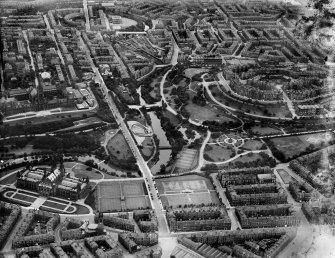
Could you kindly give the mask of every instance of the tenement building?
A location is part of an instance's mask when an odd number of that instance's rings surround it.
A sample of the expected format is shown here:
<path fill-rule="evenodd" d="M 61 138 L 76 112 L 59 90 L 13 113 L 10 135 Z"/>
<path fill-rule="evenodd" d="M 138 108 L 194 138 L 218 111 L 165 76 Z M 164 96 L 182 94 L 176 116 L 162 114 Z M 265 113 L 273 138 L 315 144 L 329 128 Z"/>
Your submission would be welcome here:
<path fill-rule="evenodd" d="M 29 211 L 21 222 L 13 238 L 12 244 L 13 248 L 17 248 L 22 247 L 35 245 L 37 243 L 41 245 L 51 243 L 55 241 L 55 235 L 54 230 L 60 221 L 60 215 L 51 213 L 38 210 L 29 210 Z"/>
<path fill-rule="evenodd" d="M 225 208 L 221 207 L 194 207 L 188 208 L 175 209 L 167 211 L 167 220 L 171 231 L 177 232 L 178 231 L 198 231 L 215 230 L 222 229 L 229 230 L 231 227 L 231 222 Z"/>
<path fill-rule="evenodd" d="M 287 203 L 287 196 L 283 188 L 277 183 L 271 183 L 269 184 L 261 184 L 239 185 L 228 185 L 226 189 L 226 194 L 231 206 L 238 206 L 257 205 L 278 204 L 282 204 Z"/>
<path fill-rule="evenodd" d="M 289 204 L 281 204 L 277 205 L 265 205 L 257 206 L 237 207 L 235 211 L 240 223 L 243 228 L 258 228 L 273 227 L 277 227 L 298 226 L 300 223 L 300 219 L 296 215 L 294 208 Z"/>
<path fill-rule="evenodd" d="M 156 233 L 134 233 L 130 232 L 128 233 L 127 232 L 119 234 L 118 239 L 119 242 L 131 253 L 141 250 L 141 246 L 152 246 L 157 244 L 158 242 L 158 234 Z"/>
<path fill-rule="evenodd" d="M 137 210 L 133 211 L 133 217 L 135 221 L 136 221 L 139 227 L 142 232 L 153 232 L 158 231 L 158 222 L 157 217 L 154 210 Z"/>
<path fill-rule="evenodd" d="M 283 250 L 287 245 L 296 235 L 296 228 L 271 228 L 266 229 L 249 229 L 237 231 L 212 231 L 201 233 L 187 235 L 179 238 L 178 242 L 193 251 L 207 258 L 216 257 L 208 255 L 218 250 L 226 256 L 219 256 L 222 257 L 228 257 L 255 258 L 262 257 L 273 258 L 277 256 L 281 250 Z M 219 246 L 219 248 L 209 248 L 212 246 Z M 260 251 L 264 255 L 260 256 Z M 268 240 L 270 239 L 274 240 L 271 242 Z"/>
<path fill-rule="evenodd" d="M 238 169 L 224 170 L 220 170 L 218 174 L 218 178 L 220 181 L 223 187 L 227 186 L 228 185 L 241 185 L 256 184 L 260 184 L 275 183 L 276 181 L 276 177 L 273 172 L 273 170 L 269 167 L 261 167 L 257 168 L 248 168 Z"/>
<path fill-rule="evenodd" d="M 93 237 L 87 238 L 85 240 L 85 246 L 96 256 L 94 257 L 101 258 L 106 257 L 115 258 L 122 257 L 122 250 L 119 245 L 111 236 L 107 235 L 102 235 L 100 236 Z"/>
<path fill-rule="evenodd" d="M 20 206 L 0 201 L 0 247 L 2 247 L 5 243 L 6 242 L 8 237 L 18 220 L 21 214 L 21 210 Z"/>
<path fill-rule="evenodd" d="M 333 204 L 329 203 L 311 203 L 313 204 L 307 203 L 303 203 L 302 206 L 302 210 L 309 222 L 313 224 L 327 224 L 334 225 L 335 223 L 335 209 Z"/>
<path fill-rule="evenodd" d="M 311 186 L 307 183 L 306 182 L 302 184 L 296 181 L 290 181 L 289 186 L 289 190 L 293 198 L 298 202 L 308 202 L 311 198 L 312 193 L 314 189 L 313 188 L 312 186 Z"/>

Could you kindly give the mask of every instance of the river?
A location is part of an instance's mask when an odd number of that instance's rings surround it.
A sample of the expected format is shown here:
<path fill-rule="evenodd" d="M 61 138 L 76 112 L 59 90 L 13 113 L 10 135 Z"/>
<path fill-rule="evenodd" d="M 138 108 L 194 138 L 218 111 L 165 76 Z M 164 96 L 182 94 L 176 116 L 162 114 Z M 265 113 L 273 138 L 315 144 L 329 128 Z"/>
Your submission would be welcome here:
<path fill-rule="evenodd" d="M 169 147 L 171 146 L 167 138 L 163 129 L 162 129 L 160 121 L 154 113 L 155 112 L 150 112 L 148 113 L 151 119 L 153 131 L 157 136 L 160 141 L 159 144 L 161 146 Z M 152 174 L 156 174 L 160 170 L 160 166 L 163 164 L 167 164 L 168 160 L 169 162 L 170 156 L 172 151 L 169 149 L 167 150 L 159 150 L 159 158 L 156 164 L 151 168 Z"/>
<path fill-rule="evenodd" d="M 149 115 L 151 119 L 151 126 L 153 130 L 153 131 L 157 136 L 159 140 L 159 144 L 160 146 L 169 147 L 171 146 L 167 138 L 163 129 L 162 129 L 160 121 L 154 112 L 148 112 Z M 169 148 L 168 150 L 159 150 L 159 158 L 155 165 L 151 168 L 152 175 L 153 174 L 157 174 L 158 171 L 159 172 L 161 164 L 167 164 L 170 158 L 170 156 L 172 152 Z M 141 105 L 139 106 L 132 106 L 132 108 L 141 108 L 139 107 L 142 106 L 149 106 L 142 97 L 141 94 L 141 88 L 140 86 L 137 90 L 138 95 L 139 93 L 140 100 L 140 104 Z M 158 106 L 162 106 L 160 102 Z"/>

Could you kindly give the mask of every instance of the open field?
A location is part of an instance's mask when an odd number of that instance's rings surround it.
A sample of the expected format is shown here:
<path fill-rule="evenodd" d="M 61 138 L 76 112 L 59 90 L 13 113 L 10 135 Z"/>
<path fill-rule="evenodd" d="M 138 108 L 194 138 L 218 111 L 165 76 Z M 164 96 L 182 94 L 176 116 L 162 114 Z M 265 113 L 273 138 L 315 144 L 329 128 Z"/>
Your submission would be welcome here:
<path fill-rule="evenodd" d="M 210 145 L 206 145 L 204 154 L 204 158 L 209 161 L 213 162 L 217 162 L 224 161 L 235 156 L 235 153 L 233 149 L 231 148 L 227 148 L 227 147 L 216 144 L 212 144 Z"/>
<path fill-rule="evenodd" d="M 104 182 L 97 185 L 95 195 L 95 201 L 97 210 L 100 212 L 125 211 L 143 208 L 150 208 L 150 203 L 145 188 L 143 180 L 138 180 L 134 181 L 116 181 Z"/>
<path fill-rule="evenodd" d="M 188 175 L 186 176 L 175 177 L 160 179 L 156 180 L 157 184 L 157 188 L 160 194 L 163 205 L 167 207 L 170 206 L 176 207 L 181 205 L 182 206 L 186 204 L 206 204 L 215 203 L 219 204 L 219 200 L 215 191 L 209 179 L 196 175 Z"/>
<path fill-rule="evenodd" d="M 274 144 L 275 147 L 283 154 L 286 159 L 290 159 L 299 154 L 305 152 L 308 147 L 318 148 L 322 146 L 323 143 L 325 145 L 335 138 L 331 132 L 330 132 L 325 133 L 320 133 L 304 135 L 296 136 L 281 137 L 269 139 L 269 142 Z"/>
<path fill-rule="evenodd" d="M 282 131 L 274 127 L 264 127 L 258 126 L 254 126 L 251 128 L 251 132 L 254 134 L 261 135 L 273 135 L 282 134 Z"/>
<path fill-rule="evenodd" d="M 193 103 L 189 103 L 185 108 L 190 114 L 190 117 L 192 120 L 200 122 L 208 120 L 211 121 L 216 121 L 222 123 L 222 122 L 226 122 L 235 121 L 234 119 L 230 118 L 221 112 L 215 107 L 205 106 L 204 107 Z"/>
<path fill-rule="evenodd" d="M 242 155 L 239 157 L 230 162 L 229 164 L 233 164 L 237 162 L 243 162 L 241 163 L 255 161 L 258 159 L 262 159 L 261 155 L 258 153 L 247 153 L 249 154 Z"/>
<path fill-rule="evenodd" d="M 13 174 L 9 176 L 4 179 L 1 179 L 0 181 L 0 185 L 4 185 L 11 184 L 15 183 L 17 179 L 17 176 L 15 172 L 14 174 Z"/>
<path fill-rule="evenodd" d="M 243 145 L 242 148 L 242 149 L 251 150 L 258 150 L 262 148 L 264 144 L 262 141 L 258 140 L 246 140 Z"/>
<path fill-rule="evenodd" d="M 107 144 L 107 148 L 110 154 L 117 158 L 115 159 L 122 160 L 127 160 L 132 157 L 133 157 L 133 155 L 130 149 L 128 144 L 125 139 L 122 133 L 118 132 L 113 138 L 111 138 Z"/>
<path fill-rule="evenodd" d="M 92 180 L 98 179 L 102 179 L 103 177 L 101 173 L 93 169 L 90 171 L 87 170 L 88 166 L 79 163 L 73 167 L 72 170 L 74 174 L 75 177 L 80 178 L 84 178 L 89 177 L 89 179 L 94 179 Z"/>
<path fill-rule="evenodd" d="M 184 71 L 184 75 L 189 78 L 192 78 L 194 75 L 206 72 L 209 70 L 205 68 L 189 68 Z"/>

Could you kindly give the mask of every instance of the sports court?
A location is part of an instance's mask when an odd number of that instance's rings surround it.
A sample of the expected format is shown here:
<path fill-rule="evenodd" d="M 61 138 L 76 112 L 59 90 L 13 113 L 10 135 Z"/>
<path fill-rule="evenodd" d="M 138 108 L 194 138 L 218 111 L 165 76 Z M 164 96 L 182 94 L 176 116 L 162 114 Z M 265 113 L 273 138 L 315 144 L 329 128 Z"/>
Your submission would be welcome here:
<path fill-rule="evenodd" d="M 157 188 L 160 194 L 163 206 L 171 206 L 175 207 L 187 205 L 192 204 L 196 205 L 203 204 L 219 203 L 219 200 L 217 194 L 212 185 L 209 179 L 196 175 L 186 175 L 188 176 L 175 177 L 159 179 L 156 180 L 157 184 Z"/>
<path fill-rule="evenodd" d="M 99 183 L 96 187 L 95 196 L 96 200 L 97 208 L 99 212 L 109 212 L 126 211 L 138 209 L 143 208 L 150 208 L 150 202 L 147 195 L 144 184 L 144 180 L 136 180 L 134 181 L 112 181 Z"/>
<path fill-rule="evenodd" d="M 197 162 L 198 150 L 194 149 L 183 149 L 180 154 L 180 156 L 176 162 L 175 168 L 179 170 L 191 169 L 191 168 L 195 167 Z"/>

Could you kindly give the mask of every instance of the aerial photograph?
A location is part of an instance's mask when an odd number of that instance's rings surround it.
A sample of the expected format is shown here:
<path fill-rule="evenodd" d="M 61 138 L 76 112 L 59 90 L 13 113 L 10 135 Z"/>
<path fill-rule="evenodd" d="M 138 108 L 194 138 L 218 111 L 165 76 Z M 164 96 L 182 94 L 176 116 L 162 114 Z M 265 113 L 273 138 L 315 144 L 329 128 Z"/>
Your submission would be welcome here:
<path fill-rule="evenodd" d="M 335 0 L 0 0 L 0 258 L 310 258 L 335 258 Z"/>

